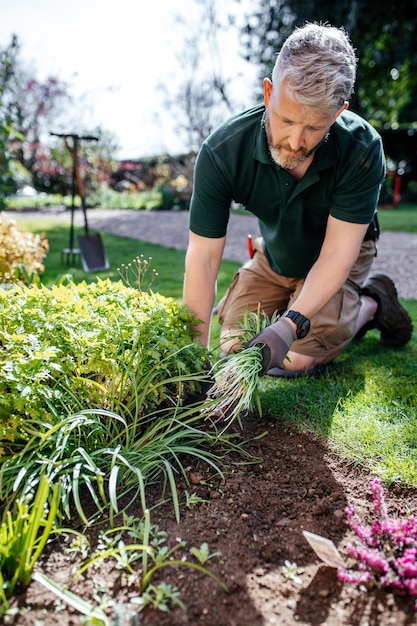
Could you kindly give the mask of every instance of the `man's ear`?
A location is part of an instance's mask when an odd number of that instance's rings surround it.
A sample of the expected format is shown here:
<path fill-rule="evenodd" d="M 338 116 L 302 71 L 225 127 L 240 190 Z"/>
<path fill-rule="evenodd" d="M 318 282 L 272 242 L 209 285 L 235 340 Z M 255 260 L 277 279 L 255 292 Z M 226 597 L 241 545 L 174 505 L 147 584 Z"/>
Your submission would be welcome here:
<path fill-rule="evenodd" d="M 272 81 L 268 78 L 264 78 L 263 84 L 264 92 L 264 104 L 266 108 L 270 105 L 269 104 L 271 98 L 273 87 Z"/>
<path fill-rule="evenodd" d="M 347 101 L 345 101 L 343 105 L 336 113 L 333 119 L 332 124 L 333 124 L 341 113 L 349 107 L 349 102 Z"/>

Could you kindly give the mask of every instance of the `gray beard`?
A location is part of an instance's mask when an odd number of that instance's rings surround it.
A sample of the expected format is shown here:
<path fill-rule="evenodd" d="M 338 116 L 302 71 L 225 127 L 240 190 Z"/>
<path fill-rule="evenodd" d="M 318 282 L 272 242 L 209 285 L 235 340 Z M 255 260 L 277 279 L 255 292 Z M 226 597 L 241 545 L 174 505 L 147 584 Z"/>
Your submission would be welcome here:
<path fill-rule="evenodd" d="M 297 155 L 284 157 L 281 156 L 281 151 L 285 144 L 273 144 L 272 135 L 268 116 L 266 114 L 265 119 L 265 128 L 269 150 L 272 160 L 283 169 L 291 170 L 300 165 L 312 156 L 319 147 L 328 139 L 329 134 L 328 132 L 325 136 L 318 144 L 308 151 L 301 149 Z"/>
<path fill-rule="evenodd" d="M 280 153 L 280 147 L 274 146 L 269 145 L 269 149 L 271 157 L 275 163 L 284 169 L 291 170 L 295 168 L 301 164 L 311 156 L 315 149 L 312 150 L 307 153 L 303 153 L 299 155 L 295 156 L 288 156 L 283 158 Z"/>

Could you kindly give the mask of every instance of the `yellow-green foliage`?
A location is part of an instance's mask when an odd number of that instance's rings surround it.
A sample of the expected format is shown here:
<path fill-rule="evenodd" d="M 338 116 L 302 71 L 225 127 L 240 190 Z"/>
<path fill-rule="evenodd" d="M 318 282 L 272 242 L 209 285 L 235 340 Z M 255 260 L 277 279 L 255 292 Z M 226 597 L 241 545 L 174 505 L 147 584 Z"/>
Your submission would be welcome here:
<path fill-rule="evenodd" d="M 141 412 L 151 411 L 163 403 L 176 402 L 181 393 L 197 391 L 198 383 L 191 381 L 169 380 L 173 377 L 187 378 L 191 372 L 201 372 L 208 354 L 199 343 L 192 340 L 190 329 L 193 319 L 188 310 L 173 299 L 152 293 L 145 293 L 109 280 L 100 280 L 92 284 L 83 283 L 54 286 L 50 288 L 43 286 L 21 287 L 6 291 L 0 290 L 0 440 L 17 441 L 22 420 L 32 419 L 55 424 L 61 417 L 77 410 L 97 407 L 121 410 L 126 417 L 138 411 L 138 397 Z"/>
<path fill-rule="evenodd" d="M 17 226 L 15 220 L 8 218 L 5 213 L 0 213 L 0 283 L 12 283 L 16 282 L 25 283 L 30 282 L 33 277 L 43 272 L 44 268 L 43 261 L 49 249 L 48 241 L 43 235 L 35 234 L 28 232 L 21 232 Z"/>

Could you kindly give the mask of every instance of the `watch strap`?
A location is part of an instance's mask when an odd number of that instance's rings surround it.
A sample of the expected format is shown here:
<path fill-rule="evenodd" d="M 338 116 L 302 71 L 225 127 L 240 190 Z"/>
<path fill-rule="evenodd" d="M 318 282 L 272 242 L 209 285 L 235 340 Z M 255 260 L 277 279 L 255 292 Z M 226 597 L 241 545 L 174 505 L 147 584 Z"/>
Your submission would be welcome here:
<path fill-rule="evenodd" d="M 297 328 L 296 333 L 298 339 L 304 338 L 308 333 L 310 329 L 310 320 L 300 313 L 296 311 L 292 310 L 286 310 L 282 315 L 283 318 L 288 317 L 292 321 L 293 321 Z"/>

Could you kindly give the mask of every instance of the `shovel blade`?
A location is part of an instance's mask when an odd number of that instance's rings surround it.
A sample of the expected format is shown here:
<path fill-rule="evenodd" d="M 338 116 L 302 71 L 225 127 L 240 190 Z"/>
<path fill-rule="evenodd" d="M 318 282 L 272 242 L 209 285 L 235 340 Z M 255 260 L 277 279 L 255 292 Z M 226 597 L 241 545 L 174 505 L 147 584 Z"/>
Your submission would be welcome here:
<path fill-rule="evenodd" d="M 87 235 L 79 235 L 78 239 L 81 256 L 82 265 L 85 272 L 101 271 L 109 269 L 110 265 L 106 255 L 100 234 L 89 234 Z"/>

